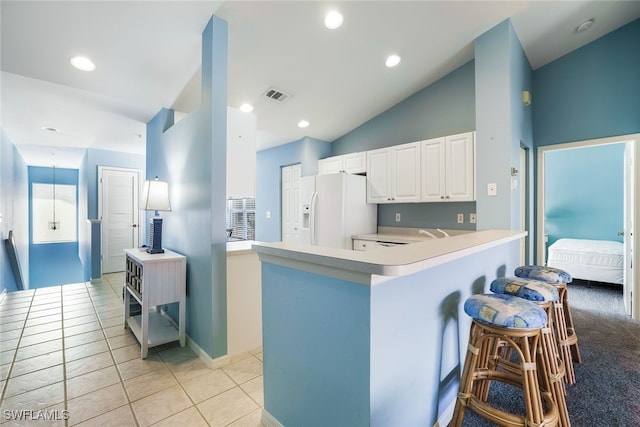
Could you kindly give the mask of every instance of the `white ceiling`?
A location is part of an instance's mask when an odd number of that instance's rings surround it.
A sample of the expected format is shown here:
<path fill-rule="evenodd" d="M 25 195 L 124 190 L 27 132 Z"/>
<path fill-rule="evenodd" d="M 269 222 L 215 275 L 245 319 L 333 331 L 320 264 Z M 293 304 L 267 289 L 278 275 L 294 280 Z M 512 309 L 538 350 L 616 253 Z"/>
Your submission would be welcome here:
<path fill-rule="evenodd" d="M 162 107 L 190 113 L 199 105 L 201 32 L 213 13 L 229 22 L 228 106 L 237 107 L 246 101 L 254 105 L 257 118 L 259 149 L 311 136 L 331 142 L 473 58 L 473 40 L 509 16 L 534 70 L 640 16 L 640 1 L 283 1 L 45 1 L 1 1 L 1 71 L 0 115 L 2 127 L 29 164 L 76 167 L 86 147 L 137 153 L 145 153 L 145 125 Z M 91 57 L 98 67 L 93 73 L 82 72 L 70 67 L 69 58 L 79 53 Z M 343 26 L 333 32 L 323 27 L 323 15 L 330 9 L 339 9 L 345 17 Z M 292 95 L 284 104 L 278 104 L 261 96 L 271 86 Z M 384 58 L 391 53 L 401 54 L 402 62 L 394 69 L 384 67 Z M 593 26 L 587 32 L 576 34 L 573 29 L 588 18 L 596 18 Z M 307 129 L 296 128 L 300 118 L 312 123 Z M 42 127 L 58 127 L 59 132 L 46 131 Z"/>

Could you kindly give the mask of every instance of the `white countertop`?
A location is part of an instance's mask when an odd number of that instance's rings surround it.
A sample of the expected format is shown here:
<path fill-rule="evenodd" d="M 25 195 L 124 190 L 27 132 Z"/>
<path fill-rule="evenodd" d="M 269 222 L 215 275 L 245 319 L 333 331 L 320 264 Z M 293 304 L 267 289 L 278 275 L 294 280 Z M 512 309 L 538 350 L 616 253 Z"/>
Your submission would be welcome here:
<path fill-rule="evenodd" d="M 376 278 L 372 276 L 400 276 L 414 273 L 515 240 L 526 236 L 526 231 L 498 230 L 486 230 L 438 239 L 429 239 L 416 243 L 391 247 L 370 251 L 358 251 L 280 242 L 268 243 L 254 243 L 253 248 L 259 255 L 262 261 L 268 262 L 354 281 L 365 284 L 373 284 L 384 279 Z"/>
<path fill-rule="evenodd" d="M 252 245 L 259 242 L 247 240 L 242 241 L 231 241 L 226 243 L 227 256 L 232 255 L 241 255 L 256 252 L 252 250 Z"/>

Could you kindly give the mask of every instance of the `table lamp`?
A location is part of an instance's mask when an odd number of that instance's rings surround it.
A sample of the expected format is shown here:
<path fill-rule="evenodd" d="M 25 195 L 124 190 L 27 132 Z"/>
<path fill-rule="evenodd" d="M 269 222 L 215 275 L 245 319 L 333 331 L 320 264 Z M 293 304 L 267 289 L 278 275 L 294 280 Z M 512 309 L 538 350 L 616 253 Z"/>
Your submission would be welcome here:
<path fill-rule="evenodd" d="M 151 254 L 164 253 L 161 242 L 162 238 L 162 219 L 159 214 L 159 211 L 171 211 L 168 188 L 168 183 L 164 181 L 159 181 L 157 175 L 154 180 L 149 180 L 145 181 L 143 189 L 142 205 L 142 209 L 149 211 L 155 211 L 155 215 L 150 219 L 149 226 L 149 242 L 147 252 Z"/>

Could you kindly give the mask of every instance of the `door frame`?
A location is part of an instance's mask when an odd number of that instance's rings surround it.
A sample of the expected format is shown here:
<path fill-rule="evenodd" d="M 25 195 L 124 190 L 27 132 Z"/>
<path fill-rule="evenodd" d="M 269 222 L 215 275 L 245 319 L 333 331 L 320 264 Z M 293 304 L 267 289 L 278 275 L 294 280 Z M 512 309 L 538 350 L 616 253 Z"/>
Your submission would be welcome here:
<path fill-rule="evenodd" d="M 544 174 L 545 170 L 544 153 L 551 151 L 618 143 L 624 143 L 633 145 L 631 164 L 636 165 L 640 164 L 639 156 L 640 152 L 640 133 L 564 143 L 537 147 L 537 209 L 536 242 L 537 246 L 536 255 L 536 265 L 546 265 L 545 225 L 544 186 Z M 631 308 L 631 317 L 640 321 L 640 269 L 634 267 L 632 271 Z M 639 198 L 636 197 L 630 205 L 626 207 L 624 224 L 626 228 L 628 218 L 638 218 L 638 213 L 640 213 Z M 625 188 L 631 188 L 640 189 L 640 173 L 637 173 L 637 165 L 626 178 Z M 631 229 L 631 236 L 625 236 L 625 252 L 629 243 L 635 248 L 639 248 L 640 236 Z M 631 261 L 633 265 L 637 265 L 637 250 L 633 252 Z M 625 234 L 630 232 L 625 229 Z"/>
<path fill-rule="evenodd" d="M 138 190 L 138 194 L 141 195 L 142 188 L 141 177 L 142 171 L 139 169 L 124 168 L 107 166 L 98 166 L 98 173 L 97 182 L 98 190 L 97 194 L 98 202 L 98 218 L 100 221 L 100 234 L 101 238 L 100 247 L 100 269 L 101 275 L 103 270 L 103 259 L 105 239 L 105 233 L 107 232 L 103 226 L 103 191 L 102 178 L 104 170 L 111 170 L 123 172 L 129 172 L 137 174 Z M 137 239 L 139 245 L 142 237 L 142 226 L 145 222 L 144 217 L 145 213 L 138 208 L 138 216 Z"/>

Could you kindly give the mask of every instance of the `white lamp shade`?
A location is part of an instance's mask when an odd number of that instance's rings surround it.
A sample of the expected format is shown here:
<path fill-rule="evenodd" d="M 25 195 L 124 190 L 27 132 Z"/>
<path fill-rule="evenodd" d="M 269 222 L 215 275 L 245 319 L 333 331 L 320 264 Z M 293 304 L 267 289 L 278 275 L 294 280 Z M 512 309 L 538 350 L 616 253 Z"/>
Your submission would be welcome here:
<path fill-rule="evenodd" d="M 171 207 L 169 199 L 168 183 L 164 181 L 154 180 L 144 182 L 143 193 L 141 208 L 145 210 L 154 211 L 171 211 Z"/>

